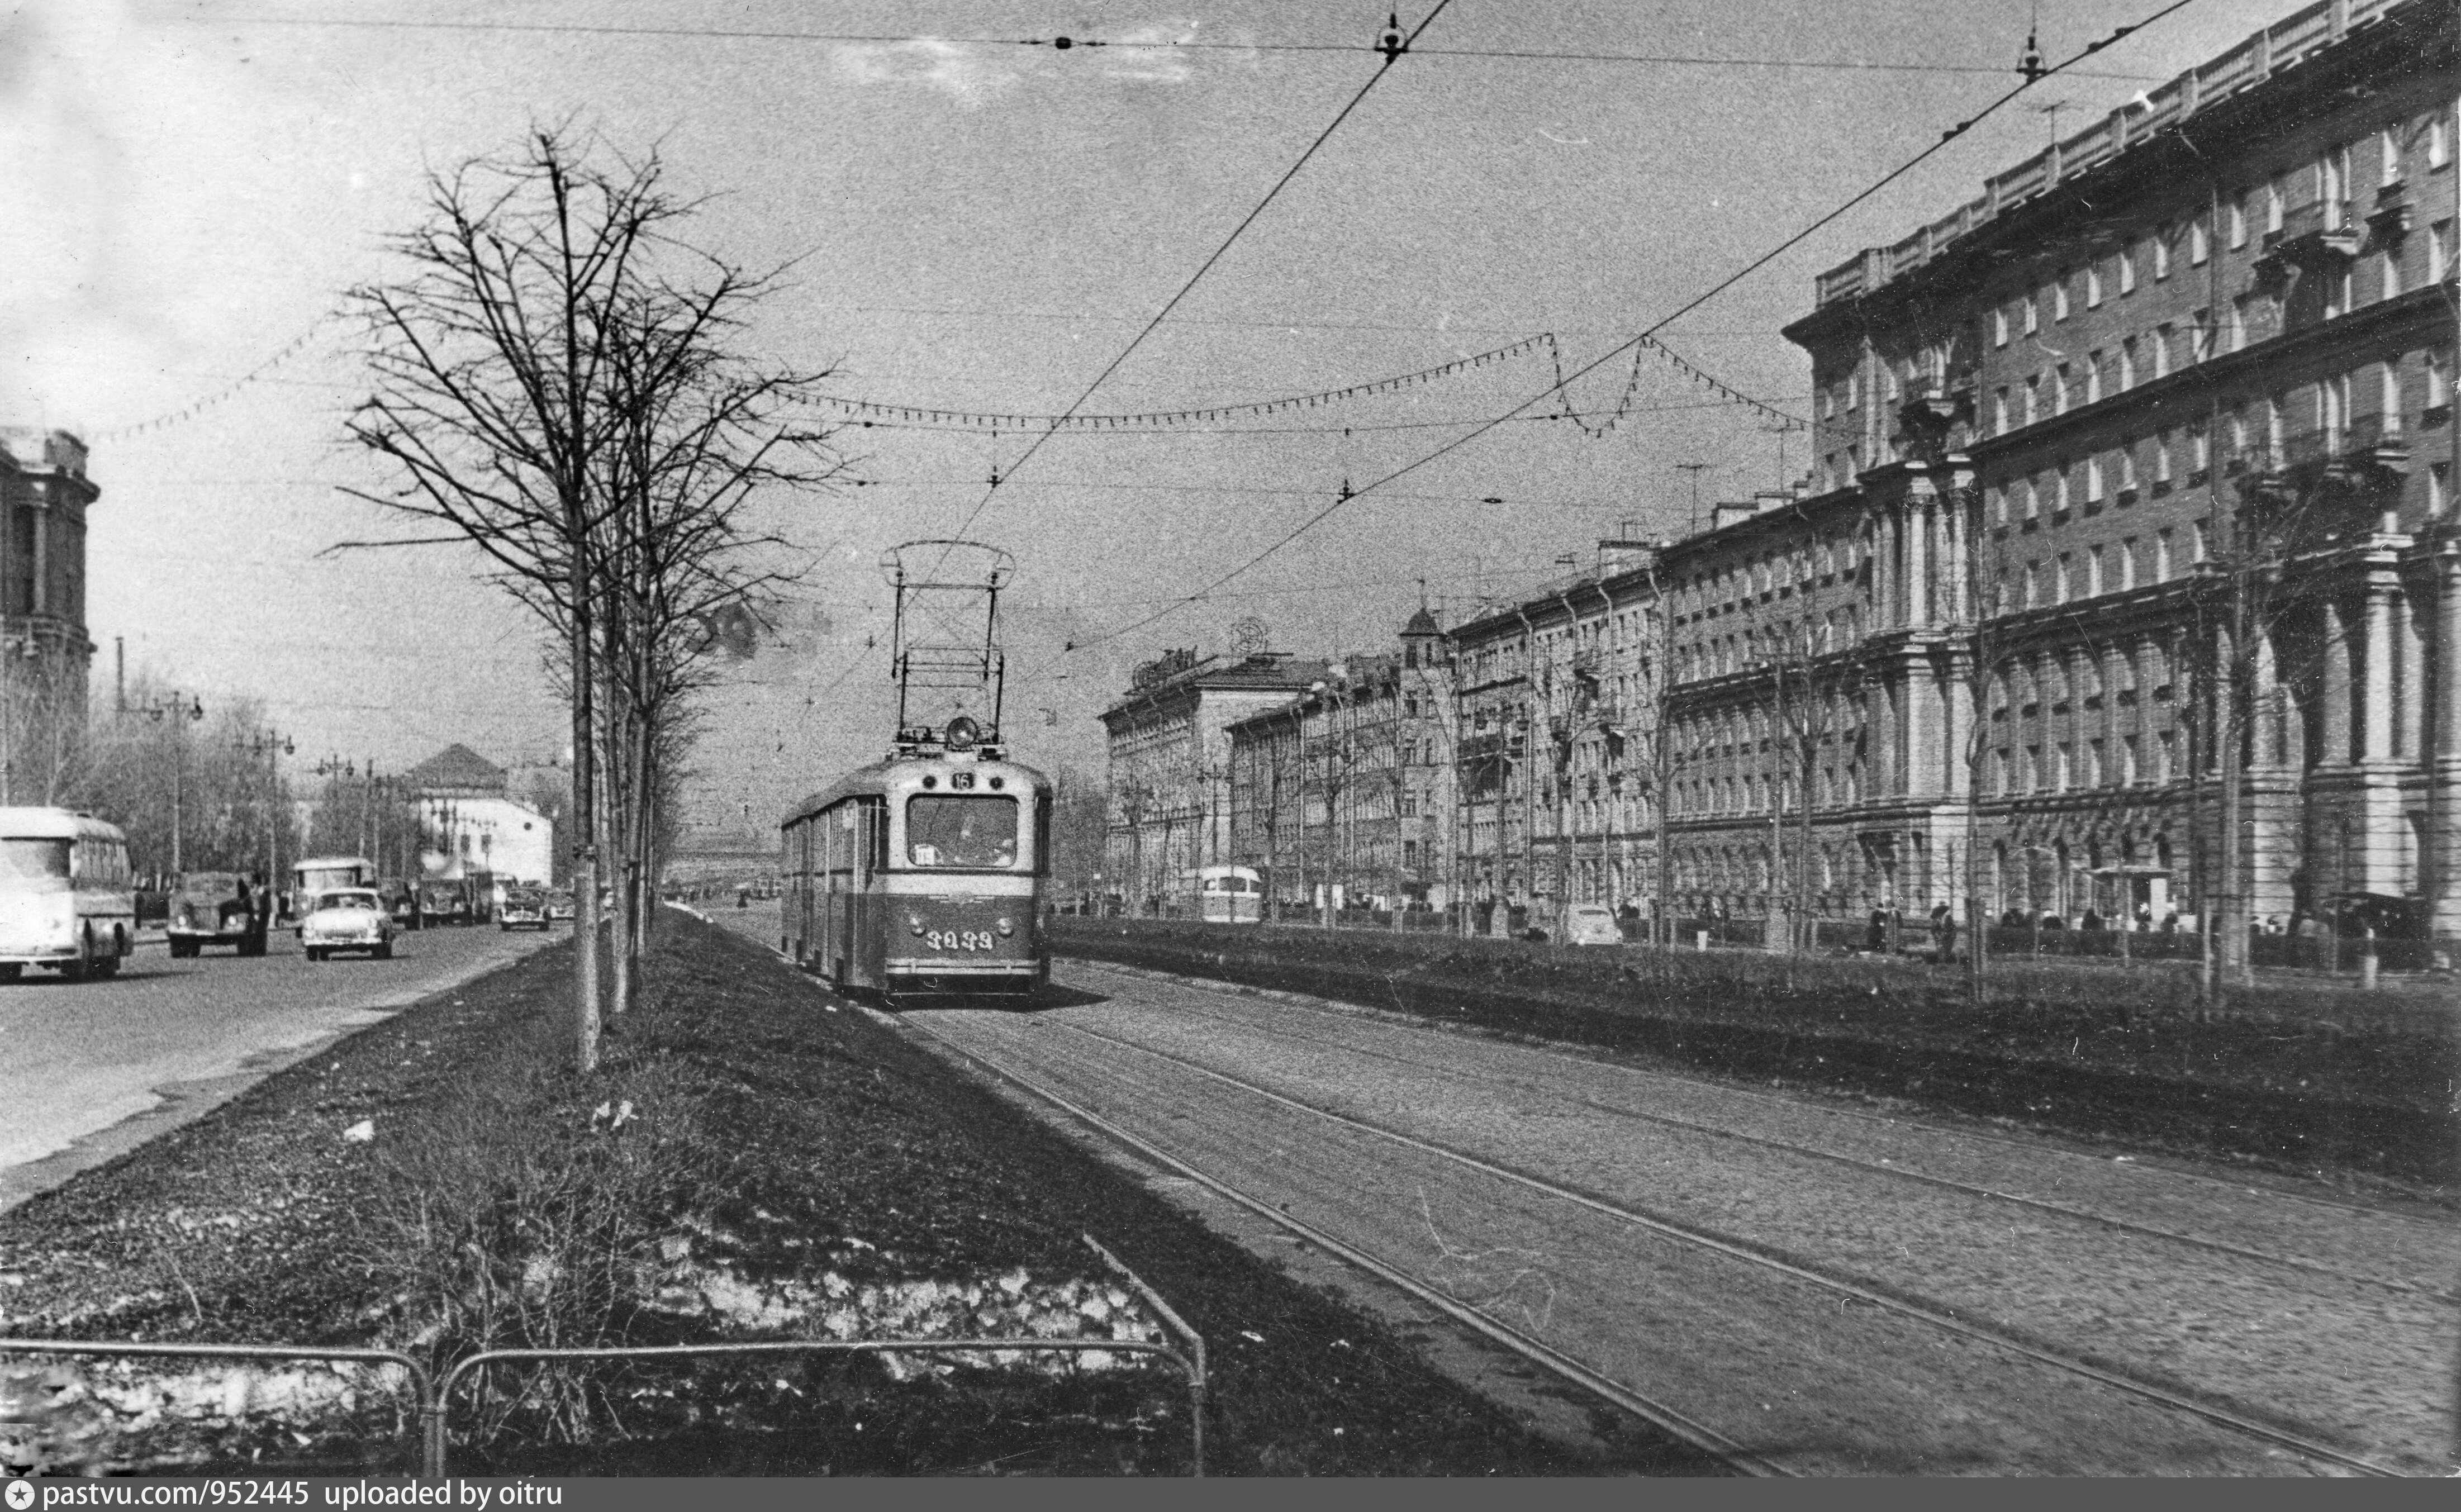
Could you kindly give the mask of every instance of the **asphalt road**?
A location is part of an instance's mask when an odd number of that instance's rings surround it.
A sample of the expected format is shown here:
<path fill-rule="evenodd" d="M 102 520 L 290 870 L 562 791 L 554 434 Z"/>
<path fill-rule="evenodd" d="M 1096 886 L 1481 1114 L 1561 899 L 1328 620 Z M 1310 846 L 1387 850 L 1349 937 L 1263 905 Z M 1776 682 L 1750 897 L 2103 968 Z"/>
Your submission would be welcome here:
<path fill-rule="evenodd" d="M 143 943 L 114 979 L 73 984 L 32 969 L 17 984 L 0 984 L 0 1211 L 197 1116 L 348 1033 L 564 936 L 569 930 L 503 932 L 494 927 L 461 927 L 402 934 L 389 962 L 353 955 L 310 965 L 289 931 L 276 931 L 266 957 L 244 960 L 224 949 L 174 961 L 161 942 Z"/>

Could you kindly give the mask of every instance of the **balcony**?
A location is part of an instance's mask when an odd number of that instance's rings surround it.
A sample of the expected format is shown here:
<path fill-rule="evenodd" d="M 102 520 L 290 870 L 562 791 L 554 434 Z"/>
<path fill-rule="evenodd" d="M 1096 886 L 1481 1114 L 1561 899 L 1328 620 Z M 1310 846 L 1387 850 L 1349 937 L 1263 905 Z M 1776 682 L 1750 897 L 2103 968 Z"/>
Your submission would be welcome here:
<path fill-rule="evenodd" d="M 2267 261 L 2279 260 L 2279 265 L 2303 271 L 2334 271 L 2356 258 L 2365 238 L 2352 215 L 2349 201 L 2318 201 L 2293 210 L 2285 217 L 2279 239 L 2257 264 L 2261 273 Z"/>

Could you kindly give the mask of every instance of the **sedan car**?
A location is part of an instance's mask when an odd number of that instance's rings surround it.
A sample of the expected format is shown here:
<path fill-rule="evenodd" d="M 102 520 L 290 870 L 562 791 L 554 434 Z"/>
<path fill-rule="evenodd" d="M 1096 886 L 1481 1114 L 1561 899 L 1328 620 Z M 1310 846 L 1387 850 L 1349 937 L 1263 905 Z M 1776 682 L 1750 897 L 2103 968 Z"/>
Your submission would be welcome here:
<path fill-rule="evenodd" d="M 341 950 L 365 951 L 378 960 L 391 958 L 395 928 L 391 918 L 374 889 L 333 889 L 315 895 L 300 927 L 300 940 L 310 961 L 321 961 Z"/>
<path fill-rule="evenodd" d="M 231 945 L 242 957 L 266 954 L 268 920 L 244 878 L 229 872 L 192 872 L 182 875 L 168 897 L 167 940 L 172 957 L 195 957 L 205 945 Z"/>
<path fill-rule="evenodd" d="M 1623 942 L 1623 937 L 1612 909 L 1602 905 L 1574 905 L 1566 911 L 1563 921 L 1563 943 L 1572 946 L 1620 946 Z"/>
<path fill-rule="evenodd" d="M 571 923 L 575 916 L 576 908 L 574 897 L 570 890 L 559 888 L 547 893 L 546 915 L 549 921 L 555 923 Z"/>
<path fill-rule="evenodd" d="M 513 888 L 506 891 L 498 914 L 500 930 L 509 931 L 517 927 L 535 928 L 544 931 L 549 926 L 546 897 L 544 893 L 534 888 Z"/>

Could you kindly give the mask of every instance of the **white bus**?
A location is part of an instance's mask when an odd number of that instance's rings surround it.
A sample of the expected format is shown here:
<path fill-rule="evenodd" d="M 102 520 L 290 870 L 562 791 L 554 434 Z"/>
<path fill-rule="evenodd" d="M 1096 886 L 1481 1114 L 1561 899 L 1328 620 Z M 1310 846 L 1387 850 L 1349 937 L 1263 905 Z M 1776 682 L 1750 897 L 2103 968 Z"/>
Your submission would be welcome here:
<path fill-rule="evenodd" d="M 0 807 L 0 981 L 16 981 L 29 965 L 58 970 L 71 981 L 114 975 L 133 946 L 136 927 L 132 873 L 125 836 L 118 827 L 86 815 L 53 807 Z"/>
<path fill-rule="evenodd" d="M 1263 915 L 1263 886 L 1259 871 L 1244 866 L 1218 864 L 1199 869 L 1200 918 L 1207 922 L 1244 924 L 1261 923 Z"/>
<path fill-rule="evenodd" d="M 301 917 L 309 910 L 309 899 L 330 890 L 374 888 L 378 885 L 375 863 L 364 857 L 329 856 L 305 858 L 291 868 L 291 913 L 294 918 Z"/>

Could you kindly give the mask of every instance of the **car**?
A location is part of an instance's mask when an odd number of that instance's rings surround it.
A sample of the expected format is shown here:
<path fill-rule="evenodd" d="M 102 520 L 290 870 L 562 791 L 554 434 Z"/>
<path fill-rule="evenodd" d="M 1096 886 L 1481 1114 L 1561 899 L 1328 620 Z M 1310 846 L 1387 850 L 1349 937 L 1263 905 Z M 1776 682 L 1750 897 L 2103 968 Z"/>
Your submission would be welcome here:
<path fill-rule="evenodd" d="M 550 926 L 546 895 L 539 889 L 517 887 L 506 890 L 498 916 L 500 930 L 509 931 L 517 927 L 529 927 L 544 931 Z"/>
<path fill-rule="evenodd" d="M 340 950 L 363 951 L 379 960 L 392 958 L 395 927 L 376 891 L 367 888 L 332 889 L 313 895 L 299 930 L 304 952 L 310 962 L 326 960 Z"/>
<path fill-rule="evenodd" d="M 206 945 L 234 947 L 240 956 L 261 956 L 266 953 L 268 920 L 244 876 L 232 872 L 203 871 L 182 874 L 169 895 L 166 932 L 170 953 L 174 958 L 198 956 Z"/>
<path fill-rule="evenodd" d="M 574 897 L 569 889 L 561 888 L 552 890 L 547 894 L 546 910 L 547 918 L 551 923 L 571 923 L 575 916 L 576 908 Z"/>
<path fill-rule="evenodd" d="M 1573 905 L 1566 910 L 1562 922 L 1562 943 L 1573 946 L 1620 946 L 1624 941 L 1612 909 L 1602 905 Z"/>

